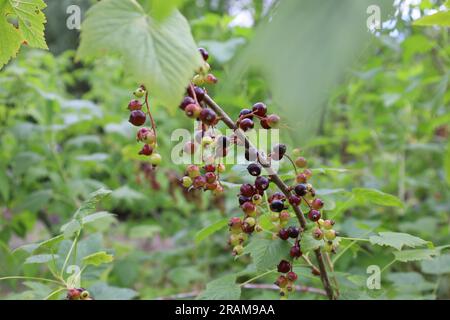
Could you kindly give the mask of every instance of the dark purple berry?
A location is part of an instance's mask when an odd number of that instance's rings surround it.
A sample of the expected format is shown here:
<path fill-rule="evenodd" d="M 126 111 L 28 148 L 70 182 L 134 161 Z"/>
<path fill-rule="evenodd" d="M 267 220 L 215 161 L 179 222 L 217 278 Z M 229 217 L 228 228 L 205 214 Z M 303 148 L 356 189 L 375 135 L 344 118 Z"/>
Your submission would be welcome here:
<path fill-rule="evenodd" d="M 299 228 L 297 227 L 290 226 L 287 230 L 289 233 L 289 237 L 294 238 L 294 239 L 298 237 L 299 235 Z"/>
<path fill-rule="evenodd" d="M 142 104 L 138 101 L 140 100 L 131 100 L 128 105 L 128 109 L 131 111 L 136 110 L 141 110 L 142 108 Z"/>
<path fill-rule="evenodd" d="M 130 112 L 129 122 L 136 126 L 140 126 L 144 124 L 146 119 L 146 115 L 143 111 L 139 110 L 134 110 Z"/>
<path fill-rule="evenodd" d="M 203 48 L 198 48 L 198 50 L 202 56 L 203 60 L 206 61 L 208 60 L 209 56 L 209 54 L 207 50 Z"/>
<path fill-rule="evenodd" d="M 285 154 L 287 150 L 287 149 L 286 145 L 282 144 L 279 144 L 275 145 L 272 151 L 272 159 L 276 161 L 278 161 L 282 159 Z"/>
<path fill-rule="evenodd" d="M 313 209 L 311 210 L 310 210 L 308 214 L 308 218 L 312 221 L 316 222 L 317 221 L 321 218 L 321 215 L 319 211 L 314 209 Z"/>
<path fill-rule="evenodd" d="M 244 132 L 254 128 L 254 124 L 253 120 L 252 120 L 248 118 L 244 118 L 239 124 L 240 129 L 244 131 Z"/>
<path fill-rule="evenodd" d="M 261 102 L 259 102 L 254 104 L 252 109 L 254 114 L 259 116 L 261 117 L 265 117 L 267 113 L 267 108 L 265 104 Z"/>
<path fill-rule="evenodd" d="M 305 184 L 299 184 L 295 186 L 294 190 L 297 195 L 301 197 L 306 195 L 307 193 L 307 188 Z"/>
<path fill-rule="evenodd" d="M 284 194 L 280 192 L 276 192 L 274 193 L 270 196 L 268 200 L 269 202 L 270 203 L 276 200 L 280 200 L 284 201 L 286 198 Z"/>
<path fill-rule="evenodd" d="M 283 201 L 279 200 L 274 200 L 270 205 L 270 209 L 275 212 L 282 212 L 280 211 L 284 210 L 284 205 Z"/>
<path fill-rule="evenodd" d="M 252 199 L 251 197 L 243 196 L 245 195 L 240 195 L 239 198 L 239 204 L 242 205 L 246 202 L 250 202 Z"/>
<path fill-rule="evenodd" d="M 255 180 L 255 187 L 260 191 L 264 191 L 268 189 L 270 182 L 270 180 L 266 177 L 262 176 L 258 176 Z"/>
<path fill-rule="evenodd" d="M 283 240 L 287 240 L 289 237 L 289 232 L 288 230 L 283 228 L 284 229 L 280 229 L 278 233 L 279 238 Z"/>
<path fill-rule="evenodd" d="M 268 129 L 272 129 L 271 128 L 267 119 L 268 118 L 264 118 L 260 120 L 260 123 L 261 127 L 268 130 Z"/>
<path fill-rule="evenodd" d="M 252 114 L 252 110 L 248 109 L 242 109 L 240 112 L 239 116 L 240 118 L 253 119 L 253 115 L 249 115 Z"/>
<path fill-rule="evenodd" d="M 300 249 L 301 248 L 297 246 L 293 246 L 292 248 L 291 246 L 290 252 L 290 256 L 293 258 L 297 258 L 301 256 L 302 254 L 302 253 Z"/>
<path fill-rule="evenodd" d="M 291 266 L 290 262 L 289 262 L 285 260 L 281 260 L 277 267 L 278 272 L 285 273 L 289 272 L 291 270 Z"/>
<path fill-rule="evenodd" d="M 250 175 L 255 176 L 259 176 L 261 173 L 261 166 L 255 163 L 251 163 L 253 164 L 248 165 L 247 169 Z"/>
<path fill-rule="evenodd" d="M 195 104 L 195 100 L 191 97 L 187 96 L 185 96 L 179 106 L 180 109 L 185 110 L 186 106 L 190 104 Z"/>
<path fill-rule="evenodd" d="M 212 110 L 208 108 L 204 108 L 201 112 L 199 117 L 202 122 L 207 125 L 211 125 L 215 124 L 217 118 L 216 113 Z"/>

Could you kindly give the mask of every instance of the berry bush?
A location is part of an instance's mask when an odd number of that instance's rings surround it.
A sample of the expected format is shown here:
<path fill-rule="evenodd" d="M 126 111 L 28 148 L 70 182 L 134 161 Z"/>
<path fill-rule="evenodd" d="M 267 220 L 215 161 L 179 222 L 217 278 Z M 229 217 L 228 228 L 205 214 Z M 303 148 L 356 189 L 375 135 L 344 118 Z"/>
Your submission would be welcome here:
<path fill-rule="evenodd" d="M 32 13 L 25 4 L 0 6 L 1 18 L 11 14 L 20 18 L 14 32 L 23 39 L 15 44 L 11 36 L 0 54 L 0 279 L 0 297 L 11 299 L 65 299 L 69 300 L 138 299 L 419 299 L 450 298 L 448 213 L 450 204 L 448 53 L 448 34 L 443 27 L 424 28 L 428 19 L 413 21 L 413 11 L 428 15 L 444 4 L 409 4 L 410 11 L 399 14 L 402 3 L 393 8 L 392 29 L 371 33 L 357 28 L 358 11 L 351 13 L 346 29 L 349 41 L 345 49 L 333 41 L 338 25 L 305 27 L 301 21 L 322 21 L 323 6 L 300 10 L 298 2 L 276 2 L 263 9 L 251 4 L 253 28 L 230 23 L 233 10 L 244 10 L 231 2 L 220 8 L 187 1 L 158 6 L 155 1 L 103 0 L 91 6 L 85 17 L 78 47 L 55 55 L 51 36 L 47 41 L 51 51 L 35 50 L 48 48 L 44 37 L 45 3 L 41 0 Z M 302 35 L 292 30 L 330 30 L 330 34 L 318 34 L 309 51 L 296 45 Z M 363 8 L 369 3 L 364 0 L 357 6 L 334 5 L 333 14 Z M 361 61 L 349 61 L 364 43 L 368 55 Z M 22 24 L 28 21 L 34 31 L 29 35 Z M 327 52 L 338 52 L 331 60 Z"/>

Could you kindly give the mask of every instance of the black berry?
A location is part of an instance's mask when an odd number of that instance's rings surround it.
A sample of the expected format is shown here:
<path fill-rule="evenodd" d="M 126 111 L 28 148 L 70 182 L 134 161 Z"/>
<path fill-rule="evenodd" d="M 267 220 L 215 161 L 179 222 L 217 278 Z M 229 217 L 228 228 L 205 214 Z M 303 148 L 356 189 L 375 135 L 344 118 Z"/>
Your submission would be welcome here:
<path fill-rule="evenodd" d="M 291 270 L 291 266 L 290 262 L 289 262 L 285 260 L 281 260 L 277 267 L 278 272 L 285 273 L 289 272 Z"/>
<path fill-rule="evenodd" d="M 307 193 L 307 188 L 305 184 L 299 184 L 295 186 L 294 190 L 297 195 L 301 197 L 306 195 Z"/>
<path fill-rule="evenodd" d="M 254 114 L 259 116 L 261 117 L 265 117 L 267 113 L 267 108 L 265 104 L 261 102 L 259 102 L 254 104 L 252 109 Z"/>
<path fill-rule="evenodd" d="M 129 122 L 136 126 L 140 126 L 144 124 L 146 119 L 146 115 L 143 111 L 139 110 L 134 110 L 130 113 Z"/>
<path fill-rule="evenodd" d="M 217 118 L 216 113 L 212 110 L 208 108 L 204 108 L 201 112 L 199 117 L 202 122 L 207 125 L 211 125 L 215 124 Z"/>
<path fill-rule="evenodd" d="M 253 164 L 248 165 L 247 169 L 250 175 L 255 176 L 259 176 L 261 173 L 261 166 L 255 163 L 251 163 Z"/>
<path fill-rule="evenodd" d="M 202 58 L 205 60 L 203 61 L 207 61 L 209 57 L 209 54 L 207 50 L 203 48 L 198 48 L 198 50 L 202 56 Z"/>
<path fill-rule="evenodd" d="M 256 189 L 261 190 L 259 191 L 264 191 L 268 189 L 270 182 L 270 180 L 266 177 L 262 176 L 258 176 L 255 180 L 255 185 Z"/>
<path fill-rule="evenodd" d="M 283 201 L 279 200 L 274 200 L 270 205 L 271 210 L 275 212 L 280 212 L 284 209 L 284 205 Z"/>

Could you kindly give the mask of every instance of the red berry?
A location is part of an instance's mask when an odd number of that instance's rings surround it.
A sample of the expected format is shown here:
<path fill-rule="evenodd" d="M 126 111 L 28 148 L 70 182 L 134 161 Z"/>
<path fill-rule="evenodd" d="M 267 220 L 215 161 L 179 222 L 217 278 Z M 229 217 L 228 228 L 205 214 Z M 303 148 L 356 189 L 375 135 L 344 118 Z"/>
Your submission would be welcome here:
<path fill-rule="evenodd" d="M 239 126 L 244 132 L 254 128 L 254 124 L 253 120 L 249 119 L 250 118 L 246 118 L 241 121 L 240 120 Z"/>
<path fill-rule="evenodd" d="M 216 176 L 213 172 L 208 172 L 205 174 L 205 178 L 208 184 L 209 182 L 210 184 L 215 182 L 217 177 Z"/>
<path fill-rule="evenodd" d="M 130 112 L 129 122 L 136 126 L 140 126 L 144 124 L 146 119 L 146 114 L 140 110 L 134 110 Z"/>
<path fill-rule="evenodd" d="M 186 106 L 190 104 L 195 104 L 195 100 L 191 97 L 187 96 L 185 96 L 182 101 L 180 105 L 179 104 L 180 109 L 185 110 Z"/>
<path fill-rule="evenodd" d="M 213 181 L 215 182 L 208 182 L 205 184 L 205 188 L 208 190 L 212 191 L 217 189 L 218 185 L 219 185 L 217 181 Z"/>
<path fill-rule="evenodd" d="M 280 119 L 281 118 L 277 115 L 273 114 L 267 117 L 267 122 L 271 129 L 272 128 L 276 128 L 278 126 Z"/>
<path fill-rule="evenodd" d="M 291 246 L 290 252 L 290 256 L 293 258 L 297 258 L 301 256 L 302 255 L 301 248 L 300 250 L 299 246 L 293 246 L 292 248 Z"/>
<path fill-rule="evenodd" d="M 307 160 L 303 157 L 298 157 L 295 161 L 295 165 L 300 168 L 302 168 L 306 167 L 307 163 Z"/>
<path fill-rule="evenodd" d="M 303 173 L 299 173 L 301 174 L 298 174 L 296 178 L 296 182 L 301 183 L 306 183 L 307 181 L 307 176 Z"/>
<path fill-rule="evenodd" d="M 289 272 L 291 270 L 291 266 L 290 262 L 289 262 L 285 260 L 281 260 L 277 267 L 278 272 L 285 273 Z"/>
<path fill-rule="evenodd" d="M 210 73 L 210 74 L 207 75 L 205 81 L 207 82 L 205 83 L 211 84 L 215 84 L 219 81 L 218 80 L 214 75 Z"/>
<path fill-rule="evenodd" d="M 197 118 L 199 117 L 202 110 L 203 109 L 199 106 L 195 104 L 190 104 L 186 106 L 185 110 L 185 114 L 190 118 Z"/>
<path fill-rule="evenodd" d="M 289 237 L 289 232 L 288 230 L 283 228 L 279 230 L 278 235 L 282 240 L 287 240 Z"/>
<path fill-rule="evenodd" d="M 267 118 L 264 118 L 260 120 L 260 123 L 261 127 L 268 130 L 268 129 L 272 129 L 271 128 L 270 126 Z"/>
<path fill-rule="evenodd" d="M 287 273 L 287 278 L 291 281 L 296 281 L 298 279 L 298 275 L 294 272 L 292 271 Z"/>
<path fill-rule="evenodd" d="M 265 117 L 267 113 L 267 108 L 265 104 L 261 102 L 259 102 L 254 104 L 252 110 L 254 114 L 259 116 L 261 117 Z"/>
<path fill-rule="evenodd" d="M 295 195 L 291 195 L 288 200 L 291 205 L 296 206 L 300 205 L 301 202 L 301 198 Z"/>
<path fill-rule="evenodd" d="M 201 55 L 205 62 L 206 61 L 207 61 L 209 57 L 209 54 L 207 50 L 203 48 L 198 48 L 198 52 L 199 51 Z"/>
<path fill-rule="evenodd" d="M 242 204 L 241 208 L 245 214 L 251 214 L 255 212 L 256 210 L 256 206 L 251 202 L 246 202 Z"/>
<path fill-rule="evenodd" d="M 317 210 L 321 209 L 324 206 L 324 202 L 320 199 L 318 198 L 314 200 L 311 205 L 312 205 L 313 208 Z"/>
<path fill-rule="evenodd" d="M 308 214 L 308 218 L 312 221 L 316 222 L 317 221 L 321 218 L 321 216 L 320 212 L 314 209 L 313 209 L 311 210 L 310 210 Z"/>
<path fill-rule="evenodd" d="M 270 180 L 266 177 L 262 176 L 258 176 L 255 180 L 255 187 L 260 191 L 264 191 L 268 189 L 270 182 Z"/>
<path fill-rule="evenodd" d="M 243 195 L 247 197 L 252 197 L 255 193 L 255 188 L 250 184 L 244 184 L 240 187 L 240 191 L 241 195 Z"/>
<path fill-rule="evenodd" d="M 201 188 L 205 186 L 206 182 L 206 180 L 204 176 L 196 176 L 198 177 L 194 178 L 193 183 L 194 188 Z"/>
<path fill-rule="evenodd" d="M 150 145 L 146 144 L 145 144 L 139 152 L 139 155 L 145 155 L 149 156 L 153 153 L 153 149 Z"/>
<path fill-rule="evenodd" d="M 204 166 L 203 169 L 207 172 L 215 172 L 216 168 L 216 165 L 212 164 L 208 164 Z"/>
<path fill-rule="evenodd" d="M 141 110 L 142 108 L 142 104 L 137 100 L 131 100 L 128 105 L 128 109 L 131 111 L 136 110 Z"/>
<path fill-rule="evenodd" d="M 297 195 L 301 197 L 306 195 L 307 193 L 307 188 L 305 184 L 299 184 L 295 186 L 294 190 Z"/>
<path fill-rule="evenodd" d="M 204 108 L 201 112 L 199 117 L 202 122 L 207 125 L 214 125 L 216 122 L 217 118 L 216 113 L 212 110 L 208 108 Z"/>

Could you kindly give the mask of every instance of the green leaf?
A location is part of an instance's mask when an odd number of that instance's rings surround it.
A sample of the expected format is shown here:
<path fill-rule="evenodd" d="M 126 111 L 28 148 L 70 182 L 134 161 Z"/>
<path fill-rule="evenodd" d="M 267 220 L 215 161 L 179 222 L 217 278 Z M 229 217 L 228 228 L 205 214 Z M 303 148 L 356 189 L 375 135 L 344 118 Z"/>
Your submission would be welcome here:
<path fill-rule="evenodd" d="M 34 255 L 27 258 L 24 263 L 27 264 L 37 264 L 46 263 L 53 260 L 53 259 L 57 259 L 59 257 L 58 255 L 46 254 L 41 254 L 39 255 Z"/>
<path fill-rule="evenodd" d="M 98 265 L 109 263 L 113 261 L 113 255 L 109 254 L 108 254 L 104 251 L 100 251 L 87 256 L 83 258 L 83 262 L 85 265 L 89 265 L 100 266 Z"/>
<path fill-rule="evenodd" d="M 61 232 L 63 232 L 65 238 L 70 238 L 74 233 L 78 232 L 81 228 L 81 223 L 74 219 L 65 224 L 61 227 Z"/>
<path fill-rule="evenodd" d="M 162 1 L 158 0 L 147 0 L 148 4 L 149 2 L 150 13 L 152 17 L 159 21 L 161 21 L 166 18 L 171 14 L 173 10 L 180 6 L 185 0 L 166 0 Z"/>
<path fill-rule="evenodd" d="M 195 240 L 196 244 L 198 244 L 208 237 L 225 227 L 227 226 L 228 221 L 227 217 L 223 219 L 219 220 L 208 226 L 199 231 L 195 236 Z"/>
<path fill-rule="evenodd" d="M 98 220 L 106 218 L 113 218 L 114 216 L 114 214 L 105 211 L 101 211 L 93 214 L 88 215 L 82 218 L 82 224 L 88 224 L 94 222 L 95 222 Z"/>
<path fill-rule="evenodd" d="M 393 253 L 395 257 L 396 261 L 404 262 L 415 261 L 426 260 L 430 260 L 435 256 L 439 255 L 440 251 L 437 249 L 416 249 L 414 250 L 409 250 L 397 251 L 393 252 Z"/>
<path fill-rule="evenodd" d="M 446 10 L 448 11 L 442 11 L 435 13 L 431 15 L 425 16 L 413 22 L 413 25 L 418 26 L 439 26 L 450 27 L 450 10 Z"/>
<path fill-rule="evenodd" d="M 96 209 L 97 204 L 104 198 L 110 194 L 113 191 L 102 188 L 92 193 L 88 196 L 87 200 L 83 202 L 83 204 L 79 207 L 74 216 L 74 218 L 82 218 L 94 212 Z"/>
<path fill-rule="evenodd" d="M 43 0 L 29 0 L 25 1 L 17 0 L 1 0 L 0 5 L 0 68 L 8 62 L 10 58 L 15 57 L 21 45 L 25 43 L 32 47 L 46 49 L 47 47 L 44 36 L 44 26 L 46 19 L 42 11 L 46 6 Z M 15 26 L 7 20 L 11 18 L 17 19 L 17 25 Z"/>
<path fill-rule="evenodd" d="M 239 300 L 241 293 L 241 288 L 236 282 L 236 275 L 227 275 L 212 281 L 207 284 L 206 290 L 201 293 L 196 299 L 203 300 Z"/>
<path fill-rule="evenodd" d="M 129 300 L 137 296 L 137 292 L 133 290 L 125 288 L 121 288 L 107 285 L 106 283 L 97 283 L 89 287 L 89 291 L 95 299 L 100 300 Z"/>
<path fill-rule="evenodd" d="M 194 71 L 203 63 L 191 34 L 189 25 L 184 17 L 176 9 L 165 20 L 160 22 L 154 21 L 135 0 L 103 0 L 92 7 L 87 13 L 87 17 L 82 26 L 81 43 L 77 54 L 77 58 L 86 59 L 102 56 L 109 53 L 117 53 L 122 57 L 125 67 L 136 81 L 145 85 L 149 91 L 152 97 L 160 101 L 170 108 L 175 109 L 178 105 Z"/>
<path fill-rule="evenodd" d="M 277 240 L 273 240 L 255 237 L 253 237 L 249 244 L 244 247 L 244 254 L 250 254 L 257 269 L 257 271 L 266 271 L 274 268 L 280 260 L 288 258 L 289 252 L 291 247 L 288 241 Z"/>
<path fill-rule="evenodd" d="M 300 241 L 300 246 L 303 253 L 307 253 L 308 252 L 316 249 L 320 247 L 323 243 L 323 241 L 314 239 L 311 234 L 310 232 L 305 232 L 302 237 Z"/>
<path fill-rule="evenodd" d="M 361 188 L 353 188 L 352 192 L 356 200 L 363 203 L 368 203 L 385 206 L 399 207 L 403 207 L 403 203 L 398 198 L 394 196 L 380 191 L 375 189 Z"/>
<path fill-rule="evenodd" d="M 2 197 L 5 203 L 9 200 L 10 192 L 10 185 L 9 180 L 6 174 L 6 168 L 2 166 L 0 166 L 0 197 Z"/>
<path fill-rule="evenodd" d="M 428 274 L 441 275 L 443 274 L 450 273 L 450 254 L 444 254 L 444 255 L 433 258 L 435 259 L 423 261 L 421 263 L 421 268 L 422 272 Z"/>
<path fill-rule="evenodd" d="M 403 246 L 407 246 L 413 248 L 424 245 L 428 244 L 428 242 L 420 238 L 411 235 L 406 233 L 388 232 L 381 232 L 377 235 L 368 237 L 372 245 L 389 246 L 401 251 Z"/>

